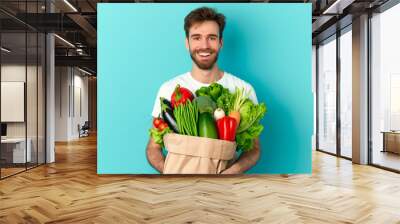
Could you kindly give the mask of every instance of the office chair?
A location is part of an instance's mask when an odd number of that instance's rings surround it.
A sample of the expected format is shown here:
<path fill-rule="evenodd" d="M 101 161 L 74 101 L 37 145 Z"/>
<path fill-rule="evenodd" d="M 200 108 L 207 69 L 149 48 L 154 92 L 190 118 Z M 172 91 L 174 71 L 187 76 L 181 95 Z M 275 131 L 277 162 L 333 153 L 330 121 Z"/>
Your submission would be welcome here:
<path fill-rule="evenodd" d="M 85 121 L 84 125 L 80 127 L 79 123 L 78 126 L 79 134 L 79 138 L 82 137 L 86 137 L 90 134 L 88 133 L 90 128 L 89 121 Z"/>

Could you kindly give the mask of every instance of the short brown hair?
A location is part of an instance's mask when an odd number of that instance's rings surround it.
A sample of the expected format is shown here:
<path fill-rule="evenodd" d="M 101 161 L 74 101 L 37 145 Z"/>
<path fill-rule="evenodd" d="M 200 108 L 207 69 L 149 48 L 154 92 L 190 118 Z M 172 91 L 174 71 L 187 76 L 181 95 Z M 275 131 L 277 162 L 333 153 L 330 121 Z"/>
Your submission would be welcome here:
<path fill-rule="evenodd" d="M 189 30 L 192 25 L 199 22 L 210 21 L 214 21 L 218 24 L 219 28 L 219 36 L 221 40 L 223 32 L 223 31 L 225 27 L 225 16 L 221 13 L 219 13 L 214 9 L 207 7 L 202 7 L 196 9 L 192 11 L 185 17 L 184 24 L 184 28 L 186 35 L 187 39 L 189 36 Z"/>

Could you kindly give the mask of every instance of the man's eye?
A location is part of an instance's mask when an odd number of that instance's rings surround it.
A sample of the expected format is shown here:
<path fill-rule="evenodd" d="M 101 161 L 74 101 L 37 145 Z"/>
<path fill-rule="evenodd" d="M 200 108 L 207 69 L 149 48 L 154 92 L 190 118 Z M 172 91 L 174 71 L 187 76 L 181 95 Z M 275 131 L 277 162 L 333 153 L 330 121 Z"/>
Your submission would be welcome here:
<path fill-rule="evenodd" d="M 201 38 L 197 37 L 193 37 L 193 40 L 199 40 Z"/>
<path fill-rule="evenodd" d="M 217 39 L 216 37 L 210 37 L 210 40 L 214 40 L 213 41 Z"/>

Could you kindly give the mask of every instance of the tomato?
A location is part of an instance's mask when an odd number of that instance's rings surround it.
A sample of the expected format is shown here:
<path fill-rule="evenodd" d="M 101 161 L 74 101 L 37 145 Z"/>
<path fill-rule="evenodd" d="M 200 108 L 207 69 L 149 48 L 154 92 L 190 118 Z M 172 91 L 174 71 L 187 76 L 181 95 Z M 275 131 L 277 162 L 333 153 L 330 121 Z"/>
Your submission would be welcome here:
<path fill-rule="evenodd" d="M 169 126 L 168 125 L 168 124 L 164 122 L 162 123 L 158 126 L 158 130 L 161 131 L 162 131 Z"/>
<path fill-rule="evenodd" d="M 154 118 L 153 123 L 154 127 L 158 129 L 161 124 L 165 122 L 164 121 L 162 118 Z"/>

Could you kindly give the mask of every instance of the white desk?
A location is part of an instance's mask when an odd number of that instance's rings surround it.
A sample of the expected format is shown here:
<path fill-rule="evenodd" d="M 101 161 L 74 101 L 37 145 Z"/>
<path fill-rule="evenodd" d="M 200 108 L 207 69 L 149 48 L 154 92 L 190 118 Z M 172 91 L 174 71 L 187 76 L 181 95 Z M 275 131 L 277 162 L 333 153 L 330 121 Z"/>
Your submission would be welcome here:
<path fill-rule="evenodd" d="M 1 144 L 6 146 L 6 147 L 14 145 L 13 146 L 13 158 L 12 162 L 15 163 L 25 163 L 25 159 L 27 158 L 27 162 L 31 162 L 31 148 L 32 142 L 30 138 L 27 138 L 27 149 L 25 152 L 25 138 L 8 138 L 4 139 L 1 139 Z"/>

